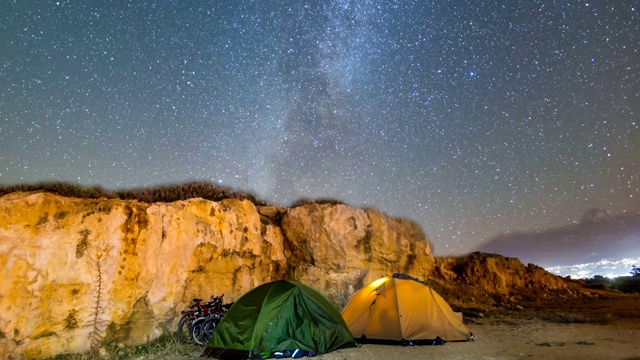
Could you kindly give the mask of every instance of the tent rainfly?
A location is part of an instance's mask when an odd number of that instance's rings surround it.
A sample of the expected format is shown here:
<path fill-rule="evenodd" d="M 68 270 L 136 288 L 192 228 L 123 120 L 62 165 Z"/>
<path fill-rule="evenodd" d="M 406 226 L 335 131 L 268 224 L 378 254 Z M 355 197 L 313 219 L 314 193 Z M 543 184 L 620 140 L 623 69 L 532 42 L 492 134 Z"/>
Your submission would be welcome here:
<path fill-rule="evenodd" d="M 297 357 L 327 353 L 342 347 L 355 346 L 355 342 L 340 313 L 325 296 L 308 286 L 294 281 L 281 280 L 264 284 L 251 290 L 237 300 L 221 320 L 203 355 L 225 359 L 230 358 L 254 359 L 274 357 Z"/>
<path fill-rule="evenodd" d="M 428 286 L 417 279 L 401 274 L 395 274 L 392 276 L 379 279 L 364 287 L 355 294 L 344 308 L 342 315 L 353 336 L 360 342 L 404 343 L 409 344 L 437 344 L 446 341 L 465 341 L 470 339 L 471 334 L 469 330 L 463 323 L 461 313 L 454 312 L 444 299 Z"/>

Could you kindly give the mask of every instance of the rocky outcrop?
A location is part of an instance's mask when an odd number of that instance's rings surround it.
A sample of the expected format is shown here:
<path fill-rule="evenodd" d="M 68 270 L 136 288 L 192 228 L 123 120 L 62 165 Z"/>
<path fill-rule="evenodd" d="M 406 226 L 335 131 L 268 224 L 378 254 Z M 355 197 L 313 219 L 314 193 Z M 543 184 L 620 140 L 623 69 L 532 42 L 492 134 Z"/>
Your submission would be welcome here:
<path fill-rule="evenodd" d="M 62 197 L 48 193 L 13 193 L 0 198 L 0 359 L 22 356 L 29 359 L 44 358 L 60 354 L 95 350 L 107 343 L 140 344 L 174 330 L 179 314 L 193 298 L 225 293 L 225 301 L 232 301 L 257 285 L 279 279 L 294 279 L 320 290 L 340 307 L 363 285 L 379 277 L 398 272 L 425 279 L 435 266 L 430 245 L 417 225 L 409 221 L 389 218 L 374 210 L 362 210 L 343 205 L 311 204 L 295 208 L 257 207 L 249 201 L 227 200 L 216 202 L 199 199 L 169 203 L 147 203 L 109 199 L 91 200 Z"/>
<path fill-rule="evenodd" d="M 507 307 L 530 302 L 543 302 L 547 300 L 556 300 L 579 297 L 588 295 L 582 286 L 550 273 L 538 266 L 533 264 L 524 265 L 519 259 L 507 257 L 500 255 L 475 252 L 468 255 L 459 257 L 436 258 L 436 264 L 430 282 L 442 295 L 459 308 L 481 307 L 485 309 L 495 307 Z"/>
<path fill-rule="evenodd" d="M 339 306 L 344 306 L 354 293 L 369 282 L 386 275 L 396 272 L 410 273 L 420 277 L 426 276 L 433 267 L 434 262 L 430 245 L 424 238 L 421 229 L 414 223 L 404 220 L 391 219 L 374 210 L 351 209 L 343 205 L 321 205 L 313 204 L 288 210 L 282 220 L 282 228 L 285 235 L 285 254 L 289 260 L 288 264 L 293 273 L 292 278 L 299 279 L 321 290 Z"/>

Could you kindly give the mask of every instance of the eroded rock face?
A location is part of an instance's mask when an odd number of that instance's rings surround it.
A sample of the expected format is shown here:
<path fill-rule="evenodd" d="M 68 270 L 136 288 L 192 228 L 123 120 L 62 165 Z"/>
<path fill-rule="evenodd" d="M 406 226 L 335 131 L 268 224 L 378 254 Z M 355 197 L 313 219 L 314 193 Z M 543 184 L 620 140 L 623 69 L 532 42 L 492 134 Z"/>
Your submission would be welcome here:
<path fill-rule="evenodd" d="M 233 301 L 249 290 L 263 283 L 280 279 L 294 279 L 318 289 L 338 305 L 344 304 L 363 285 L 379 277 L 398 271 L 424 279 L 434 266 L 430 245 L 417 225 L 408 221 L 389 218 L 375 211 L 357 209 L 342 205 L 312 204 L 296 208 L 256 207 L 249 201 L 229 200 L 214 202 L 198 199 L 169 203 L 150 204 L 118 200 L 88 200 L 62 197 L 47 193 L 13 193 L 0 198 L 0 358 L 10 358 L 21 354 L 30 359 L 43 358 L 65 353 L 83 352 L 112 341 L 129 345 L 145 343 L 167 332 L 173 332 L 180 312 L 196 297 L 225 294 L 225 301 Z"/>
<path fill-rule="evenodd" d="M 430 244 L 426 241 L 419 226 L 409 221 L 389 218 L 374 210 L 355 209 L 344 205 L 312 204 L 288 210 L 282 220 L 282 228 L 285 235 L 285 254 L 289 260 L 289 267 L 293 273 L 292 277 L 304 283 L 310 284 L 325 294 L 340 307 L 345 305 L 355 292 L 370 282 L 384 276 L 399 272 L 422 278 L 432 270 L 434 263 Z"/>
<path fill-rule="evenodd" d="M 462 308 L 494 306 L 505 307 L 527 301 L 547 300 L 552 297 L 558 299 L 574 296 L 584 295 L 584 291 L 581 286 L 569 283 L 562 278 L 548 272 L 542 268 L 533 264 L 524 265 L 519 259 L 479 252 L 475 252 L 468 255 L 455 258 L 436 258 L 436 263 L 430 281 L 447 297 L 449 301 Z"/>

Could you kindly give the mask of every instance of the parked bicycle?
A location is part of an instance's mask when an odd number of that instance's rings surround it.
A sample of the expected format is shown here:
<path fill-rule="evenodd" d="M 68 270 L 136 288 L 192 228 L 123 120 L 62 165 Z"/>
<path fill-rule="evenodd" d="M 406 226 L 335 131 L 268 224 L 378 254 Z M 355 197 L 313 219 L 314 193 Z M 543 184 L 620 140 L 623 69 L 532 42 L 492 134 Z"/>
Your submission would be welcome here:
<path fill-rule="evenodd" d="M 193 303 L 189 306 L 189 310 L 184 310 L 178 323 L 178 334 L 181 340 L 186 343 L 194 343 L 201 345 L 207 344 L 222 317 L 228 310 L 233 303 L 223 304 L 223 295 L 217 297 L 211 296 L 210 301 L 202 303 L 203 299 L 194 298 Z"/>
<path fill-rule="evenodd" d="M 219 322 L 229 309 L 233 303 L 224 304 L 223 299 L 224 293 L 221 296 L 212 298 L 211 306 L 208 312 L 195 320 L 194 321 L 191 327 L 191 339 L 197 344 L 202 346 L 208 343 L 212 336 Z"/>
<path fill-rule="evenodd" d="M 181 317 L 178 323 L 178 335 L 182 342 L 187 343 L 192 343 L 191 330 L 193 323 L 203 315 L 209 311 L 211 301 L 202 304 L 203 300 L 198 298 L 194 298 L 192 304 L 188 306 L 190 310 L 183 310 Z M 213 299 L 213 296 L 210 298 Z"/>

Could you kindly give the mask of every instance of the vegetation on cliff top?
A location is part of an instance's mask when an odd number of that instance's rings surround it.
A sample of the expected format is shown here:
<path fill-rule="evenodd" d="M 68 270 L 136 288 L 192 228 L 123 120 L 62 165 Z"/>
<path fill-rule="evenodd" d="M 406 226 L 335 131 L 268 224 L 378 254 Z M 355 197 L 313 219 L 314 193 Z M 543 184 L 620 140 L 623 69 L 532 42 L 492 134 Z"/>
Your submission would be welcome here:
<path fill-rule="evenodd" d="M 54 193 L 62 196 L 86 199 L 97 199 L 102 198 L 128 200 L 135 200 L 148 203 L 159 202 L 171 202 L 196 198 L 201 198 L 212 201 L 220 201 L 226 199 L 248 200 L 257 205 L 265 205 L 264 201 L 260 200 L 253 194 L 246 192 L 233 190 L 233 189 L 202 181 L 196 181 L 180 184 L 160 185 L 152 187 L 127 190 L 110 191 L 97 186 L 89 187 L 63 182 L 55 182 L 32 184 L 11 185 L 0 187 L 0 197 L 15 192 L 25 192 L 42 191 Z"/>
<path fill-rule="evenodd" d="M 145 188 L 140 188 L 111 191 L 98 186 L 89 187 L 65 182 L 46 182 L 34 184 L 25 184 L 0 186 L 0 197 L 15 192 L 33 192 L 40 191 L 52 193 L 67 197 L 72 197 L 84 199 L 98 199 L 102 198 L 126 200 L 135 200 L 146 203 L 161 202 L 172 202 L 197 198 L 201 198 L 212 201 L 220 201 L 226 199 L 248 200 L 257 205 L 269 205 L 264 201 L 259 199 L 256 195 L 249 192 L 239 191 L 226 187 L 203 181 L 194 181 L 180 184 L 171 184 L 161 185 Z M 295 201 L 291 206 L 293 208 L 310 204 L 346 204 L 341 200 L 330 198 L 312 199 L 302 198 Z"/>

